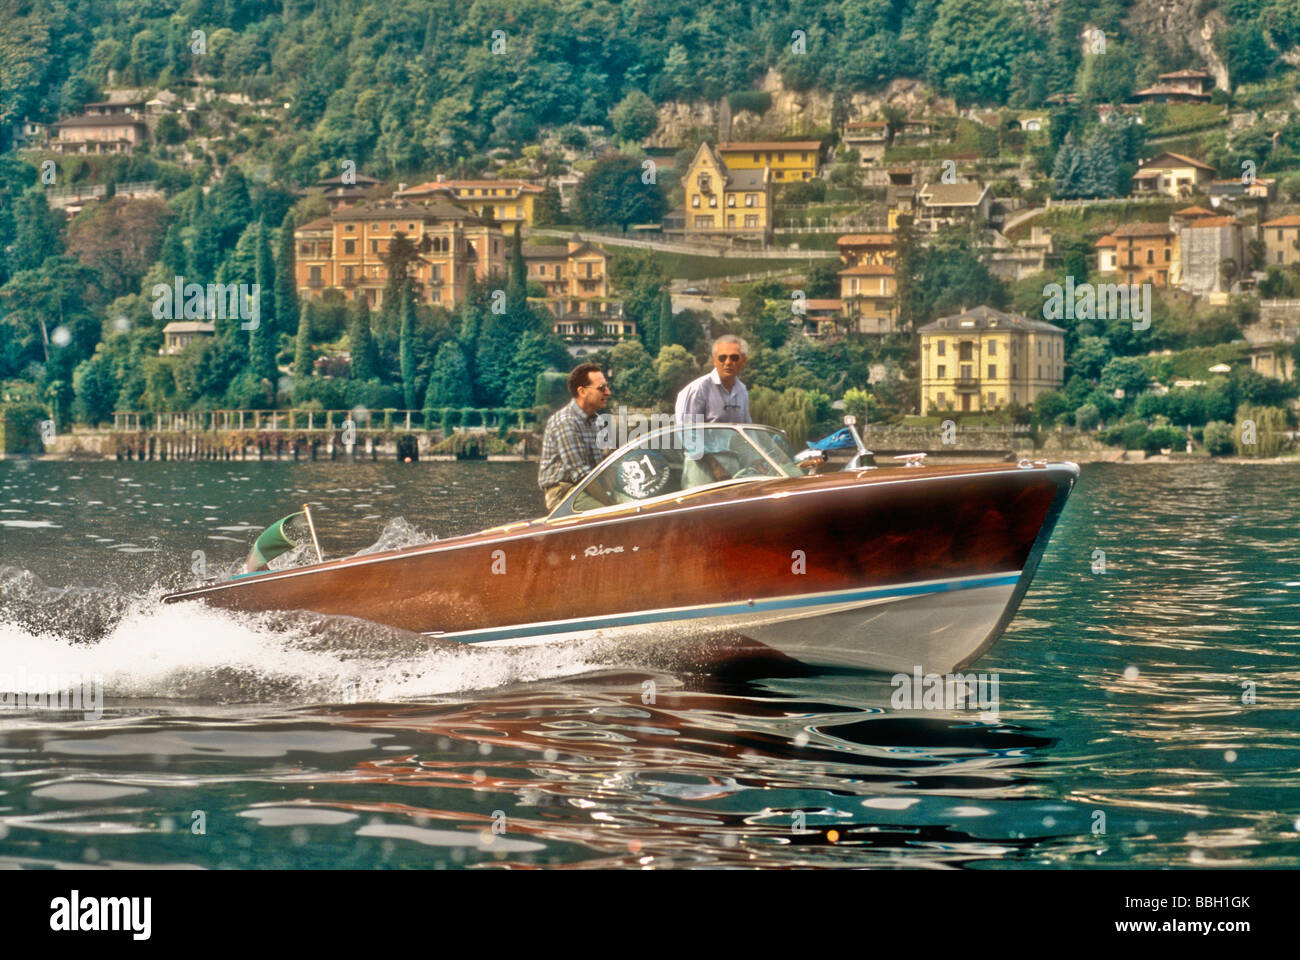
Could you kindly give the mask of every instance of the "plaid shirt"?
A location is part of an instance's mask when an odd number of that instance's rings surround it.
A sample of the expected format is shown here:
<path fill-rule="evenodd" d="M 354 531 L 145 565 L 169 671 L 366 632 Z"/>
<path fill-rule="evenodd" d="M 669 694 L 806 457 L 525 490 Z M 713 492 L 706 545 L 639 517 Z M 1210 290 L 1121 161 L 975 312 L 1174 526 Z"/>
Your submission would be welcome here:
<path fill-rule="evenodd" d="M 586 477 L 603 457 L 598 443 L 597 428 L 598 415 L 584 413 L 574 400 L 549 417 L 544 433 L 542 445 L 538 484 L 543 490 L 562 482 L 577 483 Z"/>

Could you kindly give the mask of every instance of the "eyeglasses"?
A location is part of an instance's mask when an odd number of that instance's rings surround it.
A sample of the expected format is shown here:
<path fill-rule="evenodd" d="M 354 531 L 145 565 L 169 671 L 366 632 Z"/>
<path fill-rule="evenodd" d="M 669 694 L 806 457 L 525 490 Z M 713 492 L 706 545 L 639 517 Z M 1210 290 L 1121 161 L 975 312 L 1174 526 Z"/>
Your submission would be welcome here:
<path fill-rule="evenodd" d="M 734 362 L 738 363 L 742 358 L 742 354 L 722 354 L 718 355 L 717 354 L 715 359 L 719 362 Z"/>
<path fill-rule="evenodd" d="M 598 386 L 594 385 L 587 385 L 587 388 L 596 390 L 607 393 L 611 392 L 611 387 L 607 384 L 602 384 Z"/>

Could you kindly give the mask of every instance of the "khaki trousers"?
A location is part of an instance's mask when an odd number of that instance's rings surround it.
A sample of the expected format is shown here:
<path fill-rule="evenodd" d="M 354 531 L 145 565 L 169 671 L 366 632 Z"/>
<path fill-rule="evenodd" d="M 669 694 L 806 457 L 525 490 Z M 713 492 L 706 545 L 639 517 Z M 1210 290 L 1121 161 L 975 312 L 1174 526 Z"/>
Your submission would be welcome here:
<path fill-rule="evenodd" d="M 563 500 L 576 485 L 568 482 L 560 482 L 544 489 L 545 503 L 548 513 L 554 510 L 557 505 Z"/>

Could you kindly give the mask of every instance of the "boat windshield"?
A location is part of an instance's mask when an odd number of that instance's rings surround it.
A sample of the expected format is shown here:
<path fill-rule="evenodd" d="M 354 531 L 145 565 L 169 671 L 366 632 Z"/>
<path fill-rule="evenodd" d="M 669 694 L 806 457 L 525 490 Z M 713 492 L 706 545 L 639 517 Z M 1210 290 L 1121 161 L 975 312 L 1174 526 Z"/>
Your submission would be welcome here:
<path fill-rule="evenodd" d="M 784 434 L 773 430 L 766 429 L 746 428 L 745 432 L 747 437 L 788 476 L 801 476 L 805 473 L 796 463 L 788 441 Z"/>
<path fill-rule="evenodd" d="M 703 424 L 675 426 L 656 431 L 625 445 L 604 461 L 553 513 L 557 516 L 674 494 L 718 482 L 761 477 L 802 476 L 803 472 L 795 463 L 785 436 L 767 427 Z"/>

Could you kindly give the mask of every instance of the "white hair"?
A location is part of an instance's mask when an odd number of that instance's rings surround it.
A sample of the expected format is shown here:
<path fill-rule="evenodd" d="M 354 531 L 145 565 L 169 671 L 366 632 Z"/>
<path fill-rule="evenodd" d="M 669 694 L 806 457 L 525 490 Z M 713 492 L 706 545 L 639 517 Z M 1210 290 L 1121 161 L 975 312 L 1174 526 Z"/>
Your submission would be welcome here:
<path fill-rule="evenodd" d="M 739 347 L 740 351 L 743 356 L 748 356 L 748 343 L 742 338 L 733 334 L 724 334 L 713 341 L 710 352 L 710 356 L 716 355 L 718 346 L 725 343 L 736 343 Z"/>

